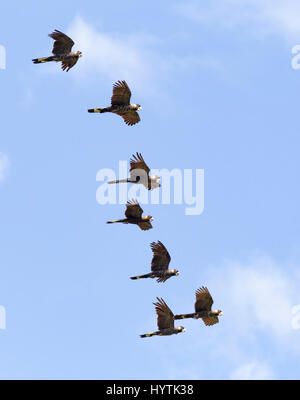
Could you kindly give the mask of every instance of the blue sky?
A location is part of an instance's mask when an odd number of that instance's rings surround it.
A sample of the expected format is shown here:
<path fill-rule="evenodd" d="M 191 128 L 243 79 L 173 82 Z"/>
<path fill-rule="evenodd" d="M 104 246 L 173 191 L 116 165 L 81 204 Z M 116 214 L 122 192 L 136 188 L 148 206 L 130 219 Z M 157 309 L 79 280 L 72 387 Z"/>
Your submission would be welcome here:
<path fill-rule="evenodd" d="M 291 67 L 292 47 L 300 43 L 300 6 L 297 1 L 237 0 L 200 1 L 128 2 L 64 2 L 54 0 L 51 5 L 29 1 L 23 6 L 14 1 L 0 5 L 0 44 L 6 48 L 6 70 L 1 70 L 0 205 L 0 304 L 6 308 L 7 329 L 0 332 L 0 378 L 117 379 L 299 379 L 300 329 L 292 329 L 293 307 L 300 304 L 299 129 L 297 118 L 299 107 L 300 71 Z M 102 168 L 117 168 L 119 160 L 126 160 L 138 150 L 152 168 L 205 169 L 205 212 L 199 216 L 185 216 L 184 205 L 148 205 L 143 208 L 155 218 L 153 231 L 143 232 L 132 226 L 106 226 L 105 221 L 123 216 L 124 207 L 120 205 L 100 206 L 96 201 L 96 174 Z M 223 310 L 224 315 L 217 326 L 208 329 L 199 321 L 184 321 L 187 333 L 167 338 L 140 339 L 138 335 L 157 329 L 153 303 L 157 295 L 163 297 L 175 313 L 192 312 L 195 290 L 205 284 L 213 295 L 216 307 Z M 89 107 L 109 105 L 113 82 L 125 78 L 133 91 L 133 100 L 143 105 L 141 124 L 129 128 L 115 115 L 90 115 L 86 111 Z M 59 65 L 33 65 L 30 59 L 50 55 L 52 42 L 47 36 L 55 28 L 71 34 L 84 56 L 69 73 L 62 72 Z M 151 280 L 131 282 L 129 276 L 148 271 L 151 260 L 150 242 L 161 240 L 172 254 L 172 267 L 180 269 L 180 276 L 160 285 Z"/>

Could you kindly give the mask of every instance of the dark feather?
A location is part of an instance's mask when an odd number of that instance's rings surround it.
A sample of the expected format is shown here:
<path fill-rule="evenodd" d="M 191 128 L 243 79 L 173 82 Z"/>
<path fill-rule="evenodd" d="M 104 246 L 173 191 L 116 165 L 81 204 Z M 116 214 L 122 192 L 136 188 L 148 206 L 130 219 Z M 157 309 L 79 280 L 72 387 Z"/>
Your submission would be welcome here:
<path fill-rule="evenodd" d="M 53 47 L 52 53 L 55 55 L 68 55 L 72 50 L 73 45 L 74 47 L 74 43 L 72 39 L 62 32 L 56 30 L 52 33 L 48 35 L 55 41 Z"/>
<path fill-rule="evenodd" d="M 111 100 L 112 107 L 113 106 L 130 105 L 131 93 L 131 92 L 125 80 L 122 81 L 119 81 L 114 84 L 113 89 L 113 94 Z"/>
<path fill-rule="evenodd" d="M 139 204 L 136 200 L 132 200 L 127 202 L 126 210 L 125 215 L 128 218 L 141 218 L 143 213 L 143 209 L 142 209 Z"/>
<path fill-rule="evenodd" d="M 154 304 L 158 318 L 157 321 L 159 331 L 160 330 L 171 328 L 174 328 L 174 315 L 163 299 L 157 298 L 158 302 Z"/>
<path fill-rule="evenodd" d="M 211 311 L 212 306 L 213 304 L 213 300 L 211 295 L 210 294 L 210 293 L 206 287 L 202 287 L 196 291 L 196 295 L 195 312 L 207 311 Z"/>
<path fill-rule="evenodd" d="M 153 252 L 153 257 L 151 265 L 151 270 L 154 272 L 160 271 L 164 271 L 168 270 L 168 269 L 171 259 L 170 255 L 165 246 L 159 241 L 157 243 L 153 242 L 152 244 L 151 242 L 151 248 Z"/>

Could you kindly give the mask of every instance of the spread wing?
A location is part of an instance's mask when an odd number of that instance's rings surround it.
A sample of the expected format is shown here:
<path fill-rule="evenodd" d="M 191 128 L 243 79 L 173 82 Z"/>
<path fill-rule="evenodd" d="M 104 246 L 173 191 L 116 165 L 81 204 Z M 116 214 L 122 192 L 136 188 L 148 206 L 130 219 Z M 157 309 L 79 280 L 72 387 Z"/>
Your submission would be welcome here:
<path fill-rule="evenodd" d="M 74 58 L 62 61 L 62 69 L 63 71 L 67 70 L 67 72 L 77 63 L 78 59 L 77 57 L 72 57 Z"/>
<path fill-rule="evenodd" d="M 134 154 L 130 160 L 130 172 L 132 172 L 135 170 L 144 170 L 147 174 L 148 175 L 150 171 L 150 169 L 145 162 L 141 154 L 137 152 L 135 156 Z"/>
<path fill-rule="evenodd" d="M 195 312 L 207 311 L 211 311 L 211 308 L 213 304 L 213 300 L 207 288 L 206 287 L 202 287 L 196 291 L 196 295 Z"/>
<path fill-rule="evenodd" d="M 141 230 L 145 231 L 149 230 L 153 228 L 151 223 L 147 221 L 143 222 L 138 223 L 138 227 L 139 226 Z"/>
<path fill-rule="evenodd" d="M 202 319 L 206 326 L 212 326 L 218 323 L 219 323 L 219 318 L 216 316 L 212 316 L 210 317 L 206 317 L 202 318 Z"/>
<path fill-rule="evenodd" d="M 139 204 L 136 200 L 132 200 L 127 202 L 125 216 L 128 218 L 141 218 L 143 213 L 143 211 Z"/>
<path fill-rule="evenodd" d="M 161 330 L 170 328 L 174 328 L 174 315 L 167 305 L 164 301 L 165 300 L 161 299 L 157 298 L 158 302 L 154 303 L 156 311 L 158 317 L 157 319 L 158 329 Z"/>
<path fill-rule="evenodd" d="M 55 55 L 66 55 L 70 53 L 74 44 L 73 40 L 69 37 L 63 33 L 57 30 L 56 30 L 52 33 L 48 35 L 55 41 L 53 47 L 52 53 Z"/>
<path fill-rule="evenodd" d="M 129 105 L 130 103 L 131 96 L 131 92 L 126 82 L 127 81 L 117 81 L 113 86 L 113 94 L 111 100 L 111 105 L 120 105 L 118 106 L 125 105 Z"/>
<path fill-rule="evenodd" d="M 153 252 L 153 257 L 151 266 L 151 270 L 154 272 L 167 270 L 171 260 L 170 254 L 168 252 L 165 246 L 159 241 L 156 243 L 154 242 L 150 245 Z"/>
<path fill-rule="evenodd" d="M 134 110 L 130 110 L 125 113 L 116 113 L 122 117 L 127 125 L 132 126 L 140 122 L 140 118 L 138 113 Z"/>
<path fill-rule="evenodd" d="M 213 304 L 213 300 L 211 295 L 206 287 L 202 287 L 196 291 L 196 297 L 195 310 L 196 312 L 207 311 L 211 311 L 212 306 Z M 216 324 L 219 323 L 219 318 L 216 316 L 210 316 L 208 317 L 203 317 L 202 319 L 206 326 L 211 326 Z"/>

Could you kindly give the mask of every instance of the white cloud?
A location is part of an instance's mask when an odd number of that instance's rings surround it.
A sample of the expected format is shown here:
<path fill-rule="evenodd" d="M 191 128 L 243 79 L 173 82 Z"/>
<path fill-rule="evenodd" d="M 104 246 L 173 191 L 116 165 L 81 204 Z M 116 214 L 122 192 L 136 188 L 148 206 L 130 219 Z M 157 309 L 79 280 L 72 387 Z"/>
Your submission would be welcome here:
<path fill-rule="evenodd" d="M 260 256 L 255 258 L 250 262 L 227 261 L 220 270 L 210 271 L 215 277 L 213 281 L 213 292 L 217 306 L 223 310 L 224 315 L 220 323 L 224 325 L 222 332 L 224 337 L 231 338 L 226 340 L 226 347 L 220 346 L 216 347 L 216 354 L 230 360 L 235 367 L 230 375 L 231 379 L 272 379 L 274 375 L 273 370 L 277 368 L 283 354 L 300 354 L 299 340 L 300 336 L 300 330 L 293 329 L 293 306 L 300 304 L 299 283 L 299 277 L 296 269 L 287 264 L 279 264 L 269 257 L 265 256 Z M 271 355 L 262 344 L 266 341 L 275 351 Z"/>
<path fill-rule="evenodd" d="M 273 373 L 270 368 L 266 363 L 252 362 L 241 366 L 234 371 L 231 375 L 231 379 L 236 380 L 267 380 L 274 379 L 274 377 Z"/>
<path fill-rule="evenodd" d="M 208 2 L 203 3 L 196 1 L 184 2 L 180 2 L 175 6 L 175 10 L 185 17 L 206 24 L 210 24 L 214 29 L 218 26 L 231 27 L 247 23 L 256 25 L 260 32 L 276 32 L 282 34 L 289 39 L 292 39 L 299 36 L 300 32 L 300 2 L 297 0 L 211 0 Z"/>
<path fill-rule="evenodd" d="M 194 274 L 190 291 L 184 283 L 184 291 L 180 286 L 180 293 L 175 291 L 175 295 L 170 294 L 165 299 L 175 313 L 191 312 L 194 304 L 194 290 L 203 285 L 208 287 L 214 299 L 214 308 L 221 309 L 224 315 L 220 319 L 220 324 L 208 328 L 200 321 L 189 319 L 180 322 L 176 320 L 176 325 L 183 325 L 188 331 L 171 339 L 166 347 L 163 343 L 157 342 L 158 360 L 164 371 L 163 377 L 169 379 L 262 379 L 279 379 L 294 378 L 296 374 L 294 366 L 300 356 L 300 328 L 297 330 L 292 327 L 293 307 L 300 303 L 300 281 L 299 262 L 285 261 L 277 261 L 266 255 L 256 254 L 241 260 L 226 260 L 199 270 L 198 276 Z"/>
<path fill-rule="evenodd" d="M 5 154 L 1 153 L 0 154 L 0 181 L 3 181 L 5 178 L 7 174 L 8 166 L 9 168 L 9 160 L 7 156 Z"/>
<path fill-rule="evenodd" d="M 110 79 L 111 82 L 124 79 L 130 82 L 134 82 L 134 89 L 141 90 L 154 93 L 164 97 L 167 96 L 166 91 L 161 89 L 161 85 L 167 81 L 174 79 L 172 74 L 177 74 L 190 69 L 197 68 L 218 70 L 222 67 L 214 55 L 202 54 L 198 56 L 193 53 L 181 55 L 170 54 L 168 50 L 170 44 L 174 44 L 179 39 L 173 35 L 162 38 L 138 32 L 129 34 L 106 32 L 95 28 L 84 20 L 81 16 L 77 16 L 71 25 L 68 33 L 74 40 L 77 46 L 74 49 L 82 51 L 83 56 L 71 75 L 80 82 L 89 79 Z"/>
<path fill-rule="evenodd" d="M 149 60 L 154 56 L 148 48 L 147 50 L 147 44 L 151 43 L 156 40 L 150 36 L 141 38 L 141 35 L 134 36 L 128 35 L 114 34 L 98 31 L 78 16 L 71 25 L 69 32 L 76 44 L 76 48 L 83 52 L 83 56 L 80 60 L 80 66 L 77 70 L 84 74 L 93 76 L 101 74 L 109 78 L 113 81 L 120 79 L 124 79 L 129 81 L 133 81 L 138 85 L 152 76 L 152 64 Z"/>
<path fill-rule="evenodd" d="M 291 323 L 293 306 L 299 303 L 300 297 L 297 293 L 297 285 L 293 278 L 287 273 L 283 273 L 281 268 L 269 257 L 260 257 L 247 264 L 243 264 L 238 262 L 226 262 L 224 270 L 227 277 L 226 282 L 226 287 L 224 287 L 224 282 L 218 282 L 218 289 L 223 295 L 222 299 L 223 307 L 228 308 L 228 317 L 234 321 L 235 325 L 242 333 L 251 330 L 260 330 L 265 332 L 270 335 L 274 334 L 278 337 L 282 337 L 291 333 L 292 327 Z"/>
<path fill-rule="evenodd" d="M 293 307 L 300 303 L 300 295 L 299 291 L 300 277 L 298 271 L 299 267 L 283 262 L 279 263 L 270 257 L 261 255 L 252 258 L 249 262 L 235 260 L 223 262 L 217 267 L 212 266 L 199 274 L 197 286 L 206 285 L 212 293 L 214 300 L 214 308 L 222 309 L 224 315 L 220 319 L 220 324 L 207 329 L 200 321 L 185 320 L 184 325 L 190 340 L 181 342 L 182 348 L 176 361 L 181 367 L 177 375 L 172 365 L 166 366 L 171 376 L 197 377 L 195 379 L 277 379 L 287 375 L 289 359 L 293 364 L 293 358 L 300 356 L 300 329 L 293 328 Z M 193 298 L 188 294 L 180 297 L 178 312 L 184 312 L 190 308 Z M 168 357 L 168 348 L 162 356 Z M 284 357 L 286 364 L 281 363 Z"/>

